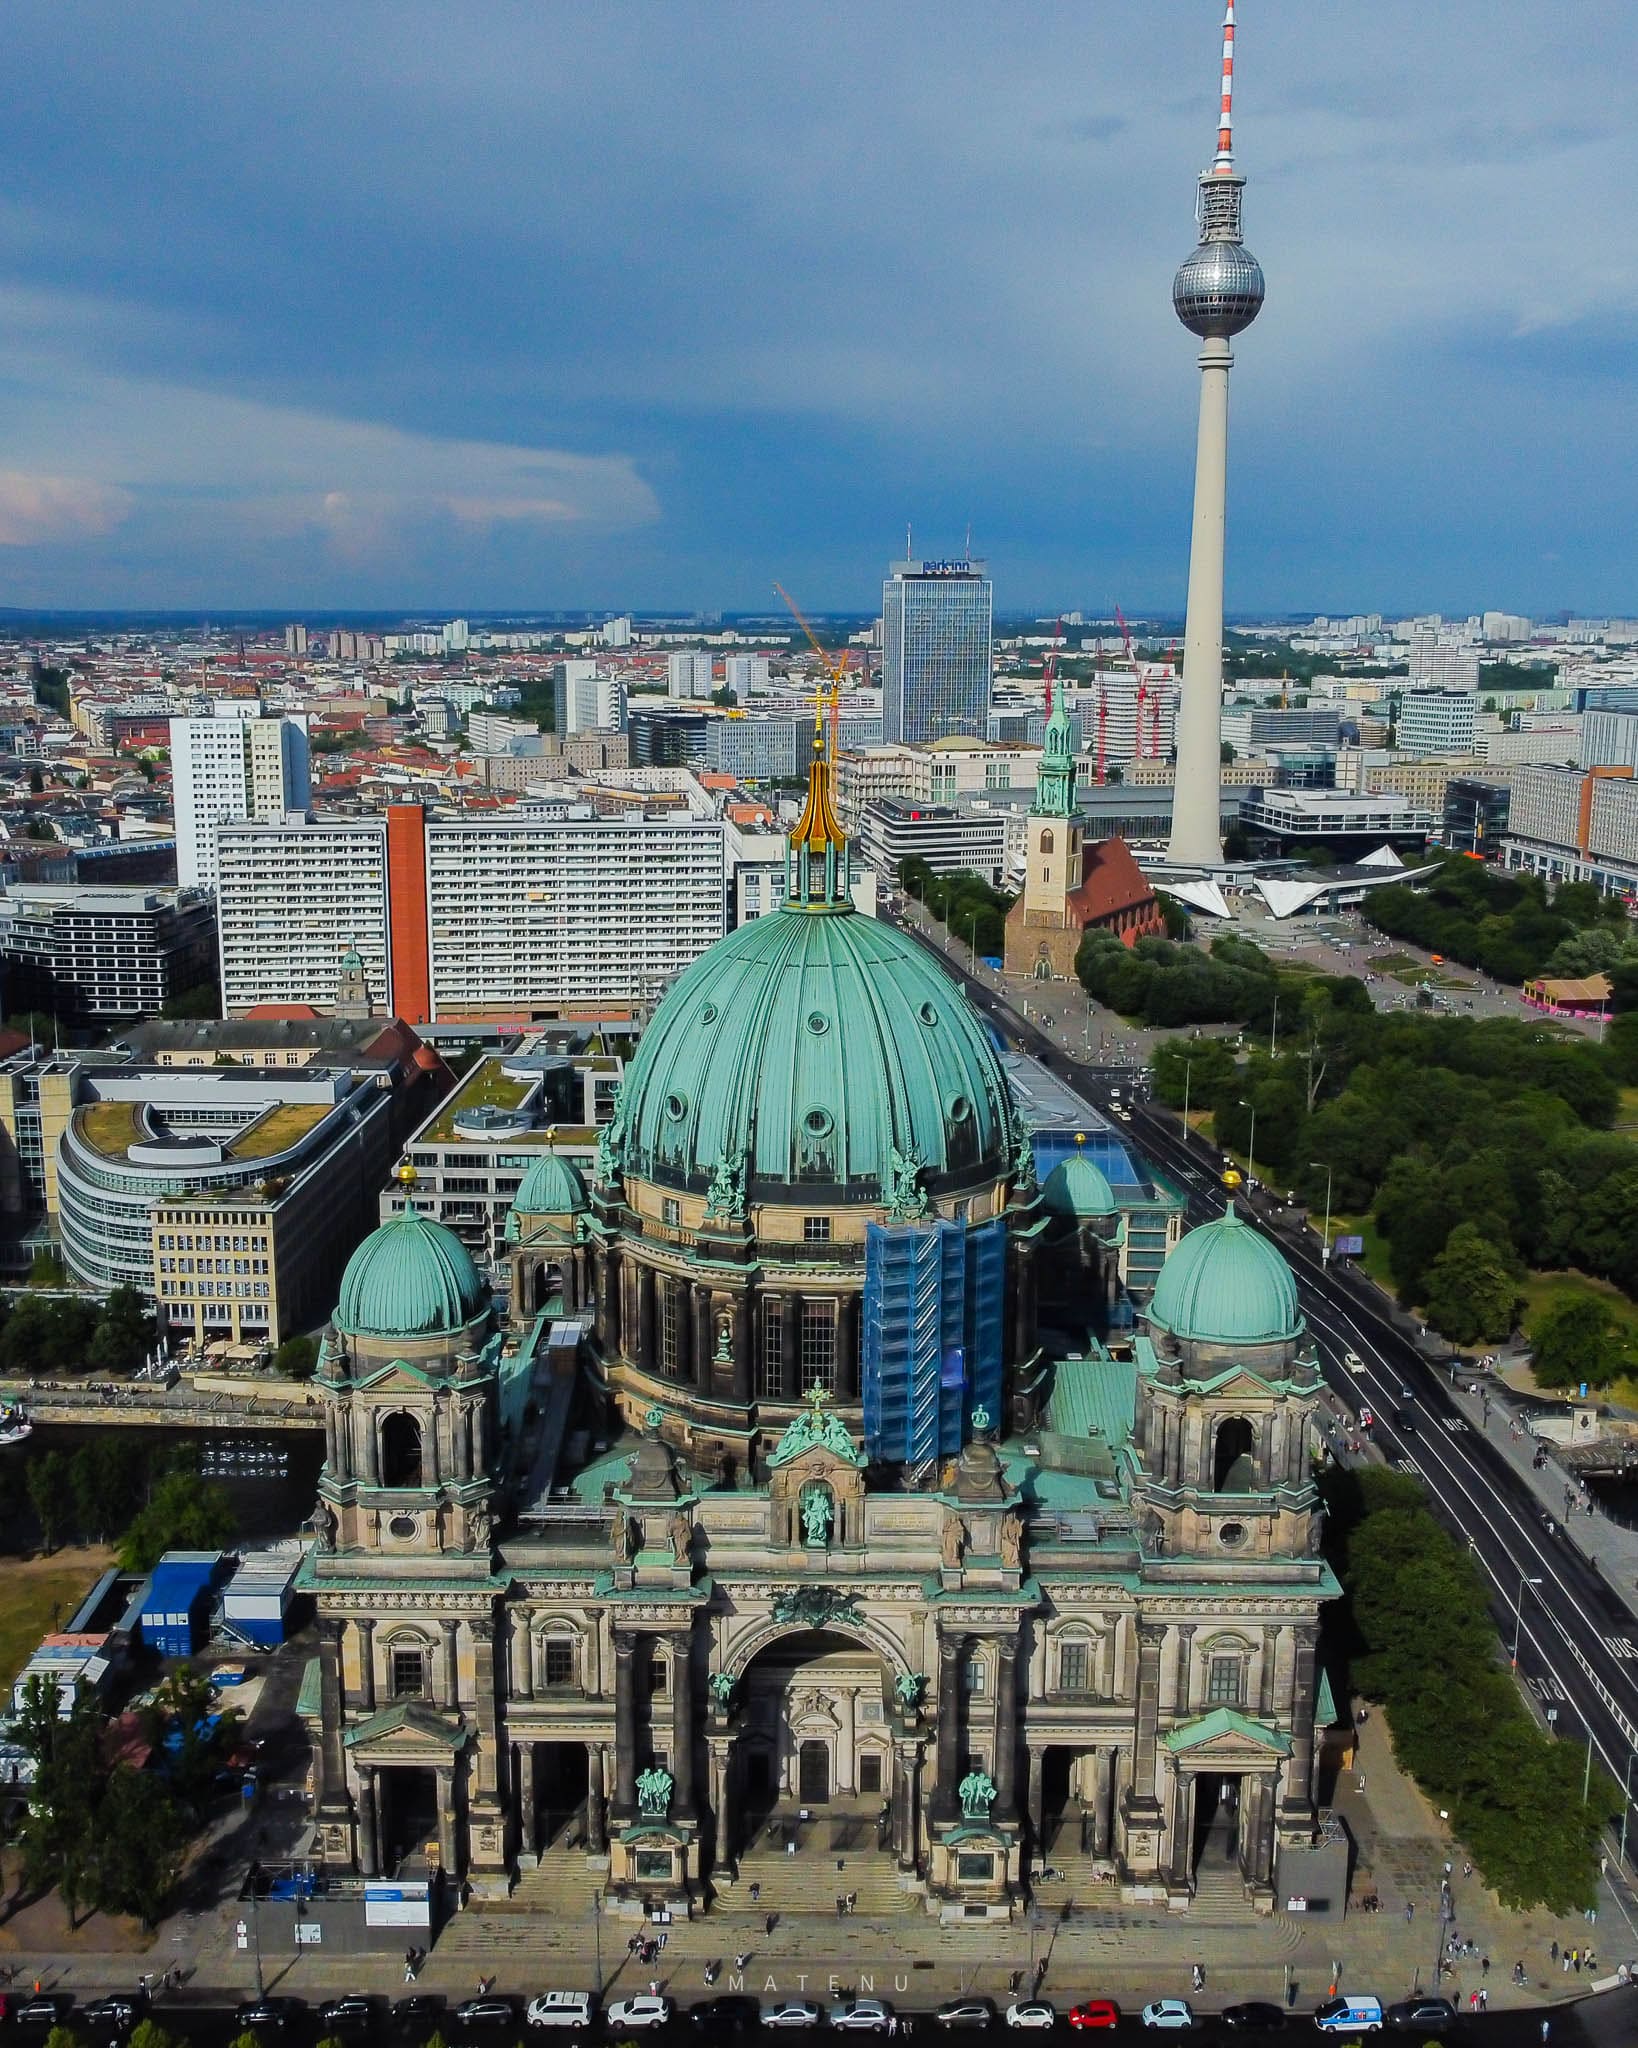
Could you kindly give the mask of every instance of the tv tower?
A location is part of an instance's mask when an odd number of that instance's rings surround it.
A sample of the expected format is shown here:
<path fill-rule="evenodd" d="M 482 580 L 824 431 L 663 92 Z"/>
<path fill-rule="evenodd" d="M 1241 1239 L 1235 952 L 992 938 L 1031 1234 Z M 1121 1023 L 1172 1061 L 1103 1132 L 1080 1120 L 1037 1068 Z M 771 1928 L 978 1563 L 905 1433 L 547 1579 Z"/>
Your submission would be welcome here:
<path fill-rule="evenodd" d="M 1264 272 L 1242 241 L 1242 177 L 1234 167 L 1232 106 L 1236 0 L 1226 0 L 1223 36 L 1221 109 L 1216 157 L 1199 181 L 1197 212 L 1200 242 L 1173 279 L 1173 306 L 1182 324 L 1203 341 L 1198 363 L 1202 374 L 1183 668 L 1176 731 L 1176 767 L 1169 861 L 1206 866 L 1222 859 L 1220 799 L 1222 660 L 1228 377 L 1233 358 L 1228 342 L 1253 322 L 1264 300 Z"/>

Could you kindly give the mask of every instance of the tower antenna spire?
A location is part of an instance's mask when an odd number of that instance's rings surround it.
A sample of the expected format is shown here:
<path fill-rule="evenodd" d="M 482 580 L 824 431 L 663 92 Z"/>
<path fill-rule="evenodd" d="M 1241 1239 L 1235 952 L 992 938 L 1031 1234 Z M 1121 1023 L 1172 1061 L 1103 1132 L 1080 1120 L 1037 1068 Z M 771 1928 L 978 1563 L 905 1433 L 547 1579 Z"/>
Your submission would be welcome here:
<path fill-rule="evenodd" d="M 1233 99 L 1235 32 L 1235 0 L 1225 0 L 1225 15 L 1223 29 L 1221 100 L 1217 151 L 1213 168 L 1217 174 L 1233 171 Z"/>

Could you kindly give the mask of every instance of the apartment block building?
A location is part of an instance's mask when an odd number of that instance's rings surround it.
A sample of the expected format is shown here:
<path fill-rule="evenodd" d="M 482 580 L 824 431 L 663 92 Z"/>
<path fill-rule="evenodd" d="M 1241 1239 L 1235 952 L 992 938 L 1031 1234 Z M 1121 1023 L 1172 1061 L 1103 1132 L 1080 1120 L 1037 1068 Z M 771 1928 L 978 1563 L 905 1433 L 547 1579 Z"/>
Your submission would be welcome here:
<path fill-rule="evenodd" d="M 262 717 L 259 704 L 232 700 L 217 706 L 218 716 L 172 719 L 170 729 L 178 880 L 184 888 L 217 886 L 217 831 L 221 822 L 240 819 L 273 820 L 306 808 L 311 799 L 311 767 L 305 716 Z"/>

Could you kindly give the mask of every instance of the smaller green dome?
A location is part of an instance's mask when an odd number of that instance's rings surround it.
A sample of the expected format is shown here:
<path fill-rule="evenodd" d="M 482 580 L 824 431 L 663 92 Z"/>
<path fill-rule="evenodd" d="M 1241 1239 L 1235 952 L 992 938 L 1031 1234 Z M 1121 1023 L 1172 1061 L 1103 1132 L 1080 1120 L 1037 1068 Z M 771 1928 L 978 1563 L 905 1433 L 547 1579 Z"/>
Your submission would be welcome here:
<path fill-rule="evenodd" d="M 1181 1339 L 1233 1345 L 1269 1344 L 1297 1337 L 1303 1327 L 1294 1275 L 1283 1255 L 1262 1235 L 1239 1218 L 1231 1205 L 1223 1218 L 1190 1231 L 1165 1261 L 1146 1313 L 1149 1324 Z"/>
<path fill-rule="evenodd" d="M 534 1157 L 510 1205 L 513 1214 L 548 1217 L 581 1213 L 590 1207 L 583 1179 L 574 1164 L 551 1148 Z"/>
<path fill-rule="evenodd" d="M 417 1336 L 454 1334 L 479 1317 L 489 1305 L 490 1293 L 465 1247 L 447 1228 L 411 1210 L 382 1223 L 353 1253 L 344 1271 L 334 1322 L 350 1336 Z"/>
<path fill-rule="evenodd" d="M 1043 1206 L 1054 1214 L 1080 1219 L 1099 1218 L 1117 1214 L 1118 1206 L 1110 1181 L 1094 1161 L 1078 1151 L 1064 1158 L 1049 1176 L 1042 1190 L 1041 1199 Z"/>

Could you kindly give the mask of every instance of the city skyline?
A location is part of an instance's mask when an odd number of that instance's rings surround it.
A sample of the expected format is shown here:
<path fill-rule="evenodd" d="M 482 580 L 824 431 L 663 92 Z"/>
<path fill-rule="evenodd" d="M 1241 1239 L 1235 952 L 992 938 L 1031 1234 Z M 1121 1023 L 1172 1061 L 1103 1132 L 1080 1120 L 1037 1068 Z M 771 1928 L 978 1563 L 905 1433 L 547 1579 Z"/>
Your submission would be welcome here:
<path fill-rule="evenodd" d="M 17 66 L 34 84 L 5 137 L 6 231 L 0 238 L 0 354 L 11 431 L 0 464 L 0 597 L 21 608 L 538 608 L 624 604 L 759 608 L 777 572 L 818 609 L 865 609 L 907 517 L 927 553 L 958 553 L 965 527 L 997 570 L 999 614 L 1059 600 L 1180 611 L 1187 568 L 1193 364 L 1165 301 L 1212 81 L 1216 0 L 1168 0 L 1136 16 L 1045 9 L 1022 38 L 975 10 L 815 17 L 716 12 L 683 44 L 643 14 L 607 22 L 573 7 L 499 33 L 479 14 L 317 16 L 289 7 L 234 30 L 156 5 L 77 49 L 44 6 L 16 10 Z M 1242 18 L 1244 166 L 1257 180 L 1257 248 L 1283 287 L 1237 380 L 1230 613 L 1344 609 L 1377 592 L 1410 610 L 1631 611 L 1629 419 L 1617 345 L 1632 287 L 1606 256 L 1633 153 L 1601 83 L 1638 54 L 1638 24 L 1593 5 L 1573 47 L 1523 5 L 1461 5 L 1430 12 L 1389 5 L 1361 16 L 1256 8 Z"/>

